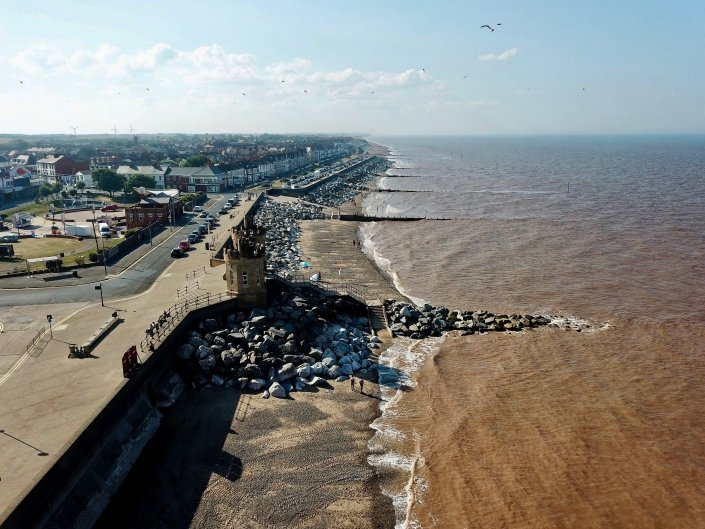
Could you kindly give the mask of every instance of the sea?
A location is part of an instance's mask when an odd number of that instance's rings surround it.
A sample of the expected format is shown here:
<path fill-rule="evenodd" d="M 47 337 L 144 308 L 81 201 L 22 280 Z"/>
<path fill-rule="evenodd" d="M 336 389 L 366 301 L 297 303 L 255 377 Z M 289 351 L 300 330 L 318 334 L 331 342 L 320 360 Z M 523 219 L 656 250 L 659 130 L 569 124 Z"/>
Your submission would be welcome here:
<path fill-rule="evenodd" d="M 416 302 L 467 310 L 548 315 L 576 325 L 582 331 L 546 328 L 518 333 L 497 333 L 416 340 L 397 338 L 381 358 L 382 401 L 367 460 L 378 469 L 384 493 L 394 499 L 397 528 L 705 528 L 705 135 L 643 136 L 377 137 L 369 139 L 387 147 L 392 166 L 362 202 L 369 215 L 421 217 L 426 220 L 363 223 L 363 248 L 394 281 L 398 290 Z"/>

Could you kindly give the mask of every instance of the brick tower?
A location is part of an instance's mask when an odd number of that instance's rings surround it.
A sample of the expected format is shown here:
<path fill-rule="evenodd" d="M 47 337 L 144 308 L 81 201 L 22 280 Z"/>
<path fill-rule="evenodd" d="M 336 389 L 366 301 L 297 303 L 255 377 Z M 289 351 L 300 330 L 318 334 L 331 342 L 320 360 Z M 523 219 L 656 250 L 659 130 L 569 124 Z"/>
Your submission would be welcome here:
<path fill-rule="evenodd" d="M 267 294 L 265 284 L 265 229 L 254 225 L 250 217 L 246 217 L 241 228 L 234 228 L 232 233 L 233 249 L 224 251 L 224 255 L 226 267 L 225 278 L 228 291 L 234 294 L 243 306 L 265 307 L 267 303 Z"/>

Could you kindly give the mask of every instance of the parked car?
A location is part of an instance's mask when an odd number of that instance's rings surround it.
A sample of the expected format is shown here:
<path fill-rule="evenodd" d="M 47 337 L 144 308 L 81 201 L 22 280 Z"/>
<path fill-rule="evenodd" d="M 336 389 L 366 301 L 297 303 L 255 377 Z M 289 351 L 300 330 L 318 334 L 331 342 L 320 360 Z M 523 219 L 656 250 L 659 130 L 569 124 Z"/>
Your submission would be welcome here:
<path fill-rule="evenodd" d="M 117 210 L 118 209 L 118 205 L 116 204 L 110 204 L 103 206 L 101 209 L 102 212 L 113 212 Z"/>
<path fill-rule="evenodd" d="M 193 244 L 197 242 L 198 240 L 198 236 L 192 233 L 188 235 L 187 239 L 189 243 L 189 244 Z"/>
<path fill-rule="evenodd" d="M 189 234 L 192 235 L 196 238 L 197 242 L 200 239 L 201 235 L 199 231 L 197 230 L 194 231 Z"/>
<path fill-rule="evenodd" d="M 180 241 L 178 247 L 184 251 L 188 251 L 190 249 L 190 245 L 189 241 L 185 239 Z"/>
<path fill-rule="evenodd" d="M 206 212 L 204 211 L 199 214 L 200 219 L 201 218 L 205 218 L 209 216 L 210 215 Z"/>
<path fill-rule="evenodd" d="M 199 233 L 202 235 L 206 234 L 208 231 L 208 225 L 204 224 L 200 224 L 198 228 Z"/>
<path fill-rule="evenodd" d="M 204 207 L 197 205 L 193 207 L 193 211 L 196 212 L 202 212 Z"/>
<path fill-rule="evenodd" d="M 14 243 L 18 241 L 19 239 L 19 235 L 17 234 L 7 234 L 0 237 L 0 242 L 5 243 Z"/>
<path fill-rule="evenodd" d="M 217 212 L 222 215 L 224 214 L 226 214 L 228 213 L 228 209 L 224 208 L 222 208 Z"/>
<path fill-rule="evenodd" d="M 184 254 L 184 252 L 181 248 L 177 247 L 176 247 L 171 250 L 171 257 L 175 258 L 179 258 L 183 256 Z"/>

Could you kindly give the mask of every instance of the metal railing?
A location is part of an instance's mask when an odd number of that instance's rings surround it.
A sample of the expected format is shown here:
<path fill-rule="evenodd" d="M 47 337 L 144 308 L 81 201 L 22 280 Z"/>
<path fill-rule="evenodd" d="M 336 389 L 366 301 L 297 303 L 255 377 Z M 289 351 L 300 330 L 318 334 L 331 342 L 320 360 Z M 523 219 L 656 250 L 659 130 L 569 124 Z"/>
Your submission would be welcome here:
<path fill-rule="evenodd" d="M 195 284 L 191 285 L 185 285 L 184 287 L 177 289 L 177 298 L 188 295 L 190 291 L 191 293 L 195 290 L 199 290 L 199 284 L 197 281 Z"/>
<path fill-rule="evenodd" d="M 34 348 L 39 341 L 41 341 L 42 336 L 46 333 L 46 326 L 41 326 L 43 327 L 37 331 L 25 348 L 25 352 L 28 353 Z"/>
<path fill-rule="evenodd" d="M 225 292 L 221 292 L 216 294 L 207 293 L 175 303 L 163 312 L 157 319 L 157 321 L 151 323 L 145 332 L 146 337 L 138 344 L 142 351 L 152 351 L 167 333 L 179 324 L 190 311 L 224 301 L 233 297 L 231 293 Z"/>
<path fill-rule="evenodd" d="M 322 291 L 339 295 L 346 295 L 366 305 L 371 300 L 382 302 L 378 293 L 364 286 L 350 282 L 341 282 L 313 281 L 308 277 L 302 274 L 296 273 L 290 273 L 276 272 L 275 275 L 282 281 L 289 286 L 294 287 L 301 286 L 318 289 Z"/>
<path fill-rule="evenodd" d="M 206 269 L 204 265 L 202 268 L 196 269 L 191 272 L 186 273 L 186 281 L 192 280 L 196 278 L 206 274 Z"/>

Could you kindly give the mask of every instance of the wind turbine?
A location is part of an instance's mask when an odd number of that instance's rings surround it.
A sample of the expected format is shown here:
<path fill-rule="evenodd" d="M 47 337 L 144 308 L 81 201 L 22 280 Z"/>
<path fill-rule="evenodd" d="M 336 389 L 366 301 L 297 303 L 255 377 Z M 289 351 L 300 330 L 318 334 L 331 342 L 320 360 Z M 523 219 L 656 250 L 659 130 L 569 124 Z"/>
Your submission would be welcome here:
<path fill-rule="evenodd" d="M 116 124 L 113 125 L 115 126 L 111 129 L 109 129 L 109 130 L 113 131 L 116 136 L 117 134 Z"/>
<path fill-rule="evenodd" d="M 130 124 L 129 130 L 131 135 L 133 134 L 134 130 Z"/>
<path fill-rule="evenodd" d="M 73 131 L 74 132 L 74 136 L 76 136 L 76 131 L 78 127 L 79 126 L 70 126 L 69 129 L 70 127 Z"/>

